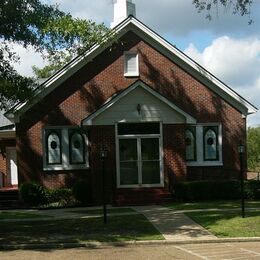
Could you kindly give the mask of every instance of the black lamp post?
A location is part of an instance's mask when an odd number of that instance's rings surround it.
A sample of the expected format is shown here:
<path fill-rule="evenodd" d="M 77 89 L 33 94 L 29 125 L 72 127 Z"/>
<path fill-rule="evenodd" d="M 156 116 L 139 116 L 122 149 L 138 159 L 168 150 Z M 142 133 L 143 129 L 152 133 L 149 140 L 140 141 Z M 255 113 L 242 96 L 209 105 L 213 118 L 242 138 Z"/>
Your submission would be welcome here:
<path fill-rule="evenodd" d="M 244 146 L 241 141 L 240 144 L 238 146 L 238 150 L 240 161 L 240 171 L 241 187 L 241 202 L 242 218 L 246 217 L 245 216 L 245 207 L 244 190 L 244 180 L 243 163 Z"/>
<path fill-rule="evenodd" d="M 105 183 L 105 160 L 107 157 L 108 152 L 105 148 L 104 146 L 103 146 L 100 151 L 100 158 L 102 162 L 102 182 L 103 198 L 102 196 L 103 204 L 103 208 L 104 224 L 108 223 L 107 222 L 107 215 L 106 200 Z"/>

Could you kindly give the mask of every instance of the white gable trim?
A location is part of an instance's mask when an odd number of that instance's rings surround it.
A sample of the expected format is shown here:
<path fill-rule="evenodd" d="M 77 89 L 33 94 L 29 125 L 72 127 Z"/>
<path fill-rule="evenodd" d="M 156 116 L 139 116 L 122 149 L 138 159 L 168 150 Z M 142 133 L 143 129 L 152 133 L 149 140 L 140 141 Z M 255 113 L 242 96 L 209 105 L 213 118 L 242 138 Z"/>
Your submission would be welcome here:
<path fill-rule="evenodd" d="M 194 124 L 196 123 L 196 119 L 191 116 L 175 105 L 167 99 L 151 88 L 143 82 L 139 80 L 138 80 L 129 87 L 123 91 L 113 98 L 108 100 L 104 105 L 86 118 L 82 120 L 81 124 L 84 126 L 89 126 L 93 124 L 93 119 L 102 113 L 119 101 L 119 100 L 127 95 L 138 87 L 141 87 L 148 92 L 176 111 L 180 114 L 185 117 L 187 125 L 188 124 Z"/>
<path fill-rule="evenodd" d="M 19 123 L 19 117 L 37 103 L 61 84 L 72 75 L 89 62 L 91 61 L 106 48 L 123 35 L 129 31 L 134 31 L 140 38 L 147 40 L 150 44 L 191 74 L 231 104 L 241 112 L 244 116 L 254 113 L 258 111 L 258 109 L 206 70 L 201 66 L 186 55 L 164 39 L 135 18 L 130 16 L 115 28 L 112 32 L 115 36 L 115 40 L 108 40 L 110 36 L 104 38 L 104 43 L 100 45 L 97 44 L 73 60 L 64 67 L 45 82 L 35 92 L 34 96 L 24 103 L 20 103 L 7 112 L 4 116 Z"/>

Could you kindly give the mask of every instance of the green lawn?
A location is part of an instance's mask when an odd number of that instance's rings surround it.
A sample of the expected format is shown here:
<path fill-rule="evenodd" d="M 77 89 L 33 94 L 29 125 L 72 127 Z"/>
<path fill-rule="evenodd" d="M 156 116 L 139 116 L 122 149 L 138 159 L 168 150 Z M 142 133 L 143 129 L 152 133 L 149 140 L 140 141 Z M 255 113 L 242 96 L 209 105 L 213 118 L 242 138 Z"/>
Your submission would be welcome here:
<path fill-rule="evenodd" d="M 241 202 L 239 201 L 211 201 L 207 202 L 194 202 L 186 203 L 174 202 L 165 206 L 175 210 L 184 210 L 203 209 L 236 209 L 241 207 Z M 246 201 L 245 206 L 248 208 L 259 208 L 260 210 L 260 201 Z"/>
<path fill-rule="evenodd" d="M 86 209 L 84 210 L 80 210 L 68 211 L 71 213 L 75 213 L 91 215 L 102 215 L 103 213 L 103 209 Z M 133 209 L 129 208 L 109 208 L 108 210 L 107 208 L 107 212 L 108 214 L 125 213 L 132 213 L 137 212 Z"/>
<path fill-rule="evenodd" d="M 213 212 L 199 211 L 201 212 L 190 212 L 186 214 L 196 222 L 210 231 L 210 232 L 219 237 L 256 237 L 256 236 L 260 237 L 260 211 L 254 211 L 246 212 L 246 218 L 242 219 L 240 211 L 225 211 L 221 212 L 217 211 Z"/>
<path fill-rule="evenodd" d="M 0 220 L 3 219 L 21 219 L 36 218 L 49 217 L 51 216 L 37 214 L 33 213 L 21 212 L 0 212 Z"/>
<path fill-rule="evenodd" d="M 20 222 L 11 223 L 9 224 L 0 222 L 0 244 L 39 243 L 58 243 L 71 242 L 78 243 L 84 241 L 98 241 L 102 242 L 115 241 L 138 240 L 160 240 L 165 239 L 143 215 L 138 214 L 136 215 L 114 216 L 108 217 L 108 225 L 103 225 L 103 218 L 79 219 L 55 220 Z"/>

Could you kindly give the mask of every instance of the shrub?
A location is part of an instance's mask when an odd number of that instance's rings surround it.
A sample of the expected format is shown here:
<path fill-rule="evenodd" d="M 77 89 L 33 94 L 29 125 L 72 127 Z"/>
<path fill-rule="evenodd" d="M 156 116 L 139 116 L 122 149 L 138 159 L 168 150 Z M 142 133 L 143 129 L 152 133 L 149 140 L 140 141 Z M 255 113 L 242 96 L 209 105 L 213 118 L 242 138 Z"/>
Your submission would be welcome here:
<path fill-rule="evenodd" d="M 47 189 L 35 183 L 29 183 L 31 182 L 27 183 L 24 183 L 20 186 L 19 191 L 20 196 L 24 203 L 30 206 L 36 206 L 44 204 L 47 204 L 49 200 L 49 193 Z"/>
<path fill-rule="evenodd" d="M 91 203 L 92 201 L 92 189 L 91 184 L 83 180 L 78 180 L 74 185 L 72 190 L 74 195 L 75 199 L 84 205 L 87 205 Z"/>
<path fill-rule="evenodd" d="M 254 180 L 250 180 L 245 182 L 245 194 L 247 199 L 260 199 L 260 181 Z"/>
<path fill-rule="evenodd" d="M 74 202 L 74 198 L 72 192 L 72 190 L 67 188 L 56 188 L 58 189 L 50 190 L 49 191 L 50 196 L 49 201 L 51 203 L 59 203 L 59 205 L 64 206 L 72 204 Z"/>
<path fill-rule="evenodd" d="M 185 182 L 179 183 L 174 186 L 174 196 L 177 200 L 186 201 L 203 201 L 207 200 L 236 199 L 240 199 L 240 182 L 236 180 L 232 180 L 230 181 L 201 181 Z"/>

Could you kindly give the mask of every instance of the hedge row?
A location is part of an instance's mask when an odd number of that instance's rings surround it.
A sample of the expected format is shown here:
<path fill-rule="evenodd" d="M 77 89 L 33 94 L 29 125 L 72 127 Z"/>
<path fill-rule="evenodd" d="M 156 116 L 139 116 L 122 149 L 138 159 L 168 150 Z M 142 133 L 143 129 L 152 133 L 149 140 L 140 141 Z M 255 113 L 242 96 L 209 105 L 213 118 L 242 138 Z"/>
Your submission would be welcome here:
<path fill-rule="evenodd" d="M 91 189 L 91 185 L 86 182 L 81 180 L 76 182 L 72 189 L 65 188 L 49 189 L 42 186 L 38 184 L 30 182 L 22 184 L 19 189 L 19 193 L 20 197 L 24 203 L 29 206 L 49 205 L 55 203 L 61 206 L 67 206 L 73 204 L 77 202 L 84 205 L 90 204 L 92 200 L 91 195 L 92 194 Z"/>
<path fill-rule="evenodd" d="M 241 198 L 241 190 L 240 181 L 236 180 L 232 180 L 228 181 L 202 181 L 184 182 L 176 184 L 173 189 L 174 199 L 181 201 L 196 201 L 219 200 L 232 200 Z M 260 181 L 245 181 L 245 197 L 248 199 L 260 199 Z"/>

